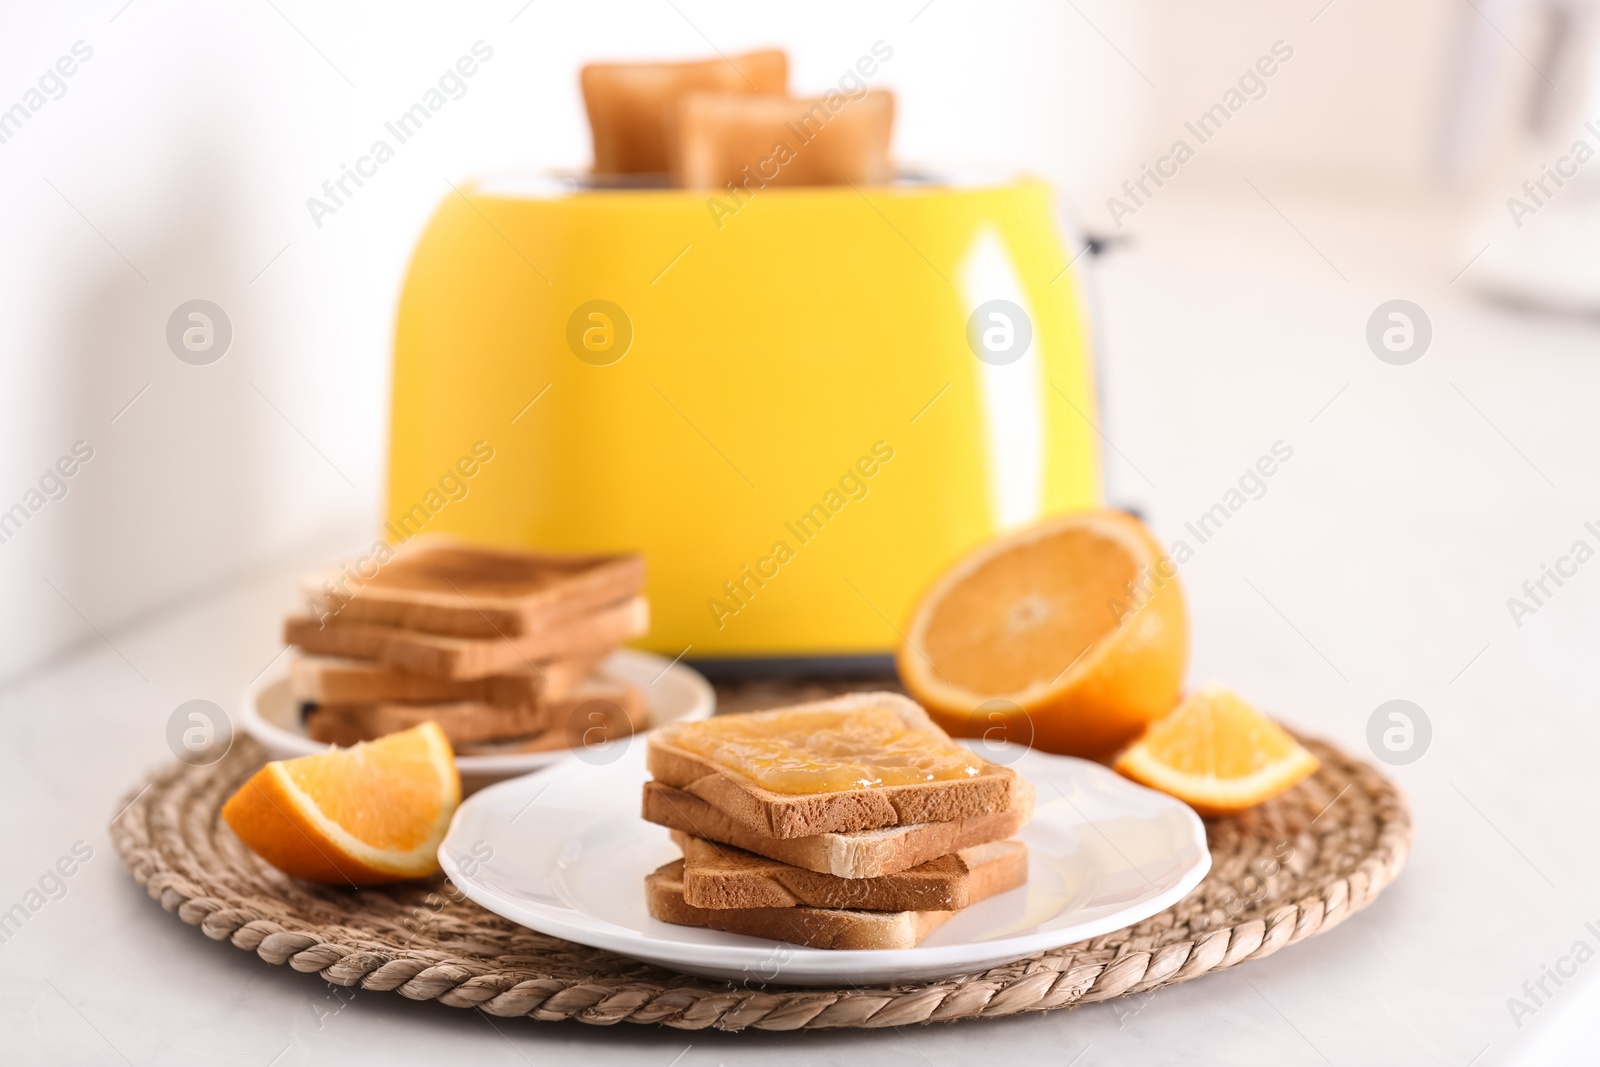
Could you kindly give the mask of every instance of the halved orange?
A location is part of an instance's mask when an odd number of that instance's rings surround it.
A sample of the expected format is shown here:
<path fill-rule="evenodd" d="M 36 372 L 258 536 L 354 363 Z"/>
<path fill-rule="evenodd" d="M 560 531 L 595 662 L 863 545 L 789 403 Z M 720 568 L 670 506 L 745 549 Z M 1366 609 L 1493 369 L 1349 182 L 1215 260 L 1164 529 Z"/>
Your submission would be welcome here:
<path fill-rule="evenodd" d="M 1188 654 L 1188 627 L 1176 567 L 1143 524 L 1124 512 L 1104 509 L 1055 516 L 982 545 L 936 580 L 915 609 L 896 659 L 905 688 L 952 734 L 1008 740 L 1059 753 L 1107 759 L 1177 704 Z"/>
<path fill-rule="evenodd" d="M 449 742 L 436 723 L 431 722 L 349 748 L 266 764 L 229 799 L 221 811 L 224 819 L 244 843 L 277 868 L 296 878 L 341 885 L 372 885 L 426 876 L 438 870 L 436 853 L 460 800 L 460 784 Z"/>
<path fill-rule="evenodd" d="M 1151 726 L 1145 735 L 1118 758 L 1114 769 L 1128 777 L 1185 801 L 1203 815 L 1231 814 L 1252 807 L 1281 793 L 1317 770 L 1320 762 L 1288 733 L 1226 686 L 1212 683 L 1190 694 L 1170 715 Z"/>

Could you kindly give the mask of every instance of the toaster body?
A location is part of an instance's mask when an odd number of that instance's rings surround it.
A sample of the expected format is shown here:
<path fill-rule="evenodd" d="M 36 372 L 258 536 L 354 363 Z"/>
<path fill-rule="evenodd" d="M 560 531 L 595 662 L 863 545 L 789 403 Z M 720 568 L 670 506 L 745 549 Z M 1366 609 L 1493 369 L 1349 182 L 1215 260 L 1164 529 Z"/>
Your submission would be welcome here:
<path fill-rule="evenodd" d="M 387 535 L 398 540 L 426 531 L 545 550 L 644 552 L 652 623 L 644 648 L 730 668 L 779 660 L 835 666 L 889 654 L 916 598 L 939 571 L 988 536 L 1043 515 L 1099 503 L 1100 471 L 1090 338 L 1083 293 L 1042 181 L 729 190 L 720 195 L 673 189 L 588 189 L 549 180 L 467 182 L 441 202 L 419 242 L 402 291 L 395 340 Z"/>

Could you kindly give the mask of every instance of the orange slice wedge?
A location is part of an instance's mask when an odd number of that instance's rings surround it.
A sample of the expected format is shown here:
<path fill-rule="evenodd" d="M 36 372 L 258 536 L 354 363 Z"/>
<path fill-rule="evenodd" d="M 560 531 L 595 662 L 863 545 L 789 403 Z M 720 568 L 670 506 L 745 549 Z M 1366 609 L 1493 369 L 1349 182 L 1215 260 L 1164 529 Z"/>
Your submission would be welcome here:
<path fill-rule="evenodd" d="M 896 656 L 905 688 L 952 734 L 1007 740 L 1059 753 L 1107 759 L 1177 704 L 1188 654 L 1188 627 L 1176 568 L 1144 525 L 1127 513 L 1106 509 L 1057 516 L 984 544 L 935 581 L 915 610 Z"/>
<path fill-rule="evenodd" d="M 349 748 L 266 764 L 225 803 L 221 815 L 242 841 L 273 866 L 296 878 L 339 885 L 372 885 L 426 876 L 438 870 L 436 853 L 460 800 L 460 784 L 449 742 L 436 723 L 429 723 Z"/>
<path fill-rule="evenodd" d="M 1316 771 L 1320 762 L 1292 736 L 1225 686 L 1212 683 L 1190 694 L 1170 715 L 1151 726 L 1147 733 L 1116 760 L 1115 769 L 1129 778 L 1185 801 L 1203 815 L 1234 814 L 1278 795 Z"/>

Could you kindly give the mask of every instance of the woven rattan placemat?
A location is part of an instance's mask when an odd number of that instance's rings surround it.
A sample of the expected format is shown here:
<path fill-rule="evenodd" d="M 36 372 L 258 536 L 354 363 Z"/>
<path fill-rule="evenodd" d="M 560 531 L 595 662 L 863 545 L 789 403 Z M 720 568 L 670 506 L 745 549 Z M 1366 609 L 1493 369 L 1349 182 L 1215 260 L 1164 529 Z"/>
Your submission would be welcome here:
<path fill-rule="evenodd" d="M 1253 960 L 1331 928 L 1371 902 L 1401 871 L 1411 839 L 1410 815 L 1399 791 L 1373 768 L 1325 744 L 1306 741 L 1323 763 L 1319 773 L 1284 795 L 1241 816 L 1206 823 L 1214 865 L 1204 882 L 1177 905 L 1132 927 L 997 968 L 940 981 L 841 989 L 753 987 L 687 976 L 522 928 L 473 904 L 443 880 L 361 891 L 315 886 L 286 878 L 250 853 L 219 819 L 221 804 L 265 758 L 257 745 L 241 738 L 223 760 L 202 769 L 176 764 L 129 791 L 126 810 L 111 826 L 114 843 L 134 877 L 168 911 L 214 938 L 334 983 L 514 1017 L 595 1023 L 656 1023 L 684 1029 L 879 1027 L 1047 1010 L 1147 991 Z M 847 683 L 746 683 L 718 688 L 722 708 L 732 710 L 804 699 L 849 687 Z"/>

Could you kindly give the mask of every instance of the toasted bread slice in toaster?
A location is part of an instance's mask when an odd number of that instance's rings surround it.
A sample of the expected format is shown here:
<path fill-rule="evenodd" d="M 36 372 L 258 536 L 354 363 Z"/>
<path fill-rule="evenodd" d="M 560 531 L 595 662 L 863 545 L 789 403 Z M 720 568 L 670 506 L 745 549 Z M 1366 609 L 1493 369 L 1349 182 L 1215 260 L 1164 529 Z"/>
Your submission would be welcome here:
<path fill-rule="evenodd" d="M 585 65 L 579 75 L 593 139 L 594 173 L 603 175 L 653 173 L 664 174 L 672 170 L 678 105 L 686 94 L 697 91 L 742 94 L 783 94 L 787 90 L 788 56 L 778 49 L 690 62 L 602 63 Z"/>
<path fill-rule="evenodd" d="M 826 97 L 803 99 L 766 95 L 697 93 L 684 98 L 678 119 L 675 183 L 684 188 L 722 190 L 729 184 L 752 193 L 768 186 L 844 185 L 886 185 L 894 177 L 889 153 L 894 115 L 894 95 L 882 89 L 851 98 L 835 92 Z"/>

